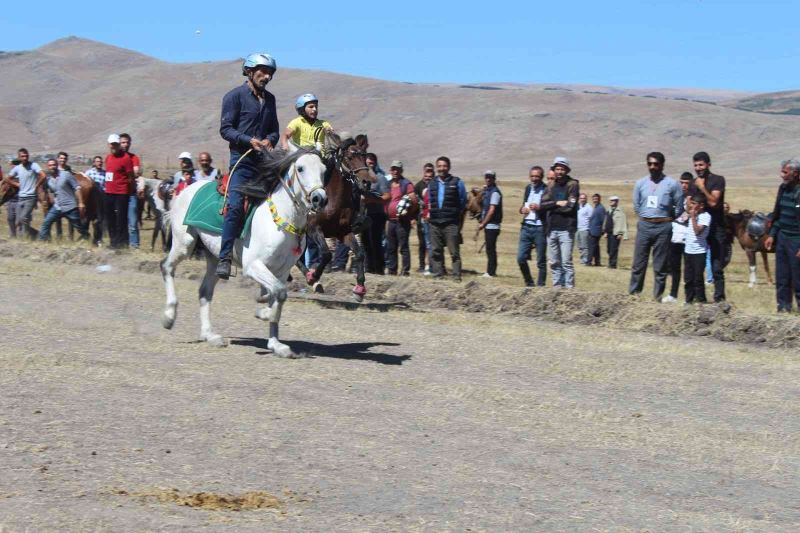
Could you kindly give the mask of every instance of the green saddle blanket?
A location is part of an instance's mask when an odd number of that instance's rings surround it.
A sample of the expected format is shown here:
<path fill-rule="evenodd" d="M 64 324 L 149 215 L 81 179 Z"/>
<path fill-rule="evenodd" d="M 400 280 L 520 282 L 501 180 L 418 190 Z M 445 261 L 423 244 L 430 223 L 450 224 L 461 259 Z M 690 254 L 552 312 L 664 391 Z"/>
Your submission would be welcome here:
<path fill-rule="evenodd" d="M 217 192 L 217 184 L 215 180 L 203 185 L 197 192 L 191 202 L 184 219 L 184 224 L 216 234 L 222 234 L 224 218 L 220 213 L 223 207 L 224 197 Z M 240 237 L 243 238 L 249 231 L 256 205 L 251 202 Z"/>

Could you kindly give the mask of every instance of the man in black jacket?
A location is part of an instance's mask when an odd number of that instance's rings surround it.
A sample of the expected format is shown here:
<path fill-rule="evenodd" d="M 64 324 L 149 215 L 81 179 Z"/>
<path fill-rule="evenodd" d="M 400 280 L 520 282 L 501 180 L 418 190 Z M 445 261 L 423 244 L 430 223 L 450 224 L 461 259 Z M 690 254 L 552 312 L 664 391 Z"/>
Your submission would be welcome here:
<path fill-rule="evenodd" d="M 547 235 L 550 263 L 553 279 L 553 287 L 574 288 L 574 267 L 572 258 L 574 238 L 577 227 L 577 216 L 578 198 L 580 193 L 578 180 L 569 177 L 570 167 L 569 160 L 564 157 L 556 157 L 552 167 L 555 179 L 543 195 L 540 209 L 547 212 Z"/>

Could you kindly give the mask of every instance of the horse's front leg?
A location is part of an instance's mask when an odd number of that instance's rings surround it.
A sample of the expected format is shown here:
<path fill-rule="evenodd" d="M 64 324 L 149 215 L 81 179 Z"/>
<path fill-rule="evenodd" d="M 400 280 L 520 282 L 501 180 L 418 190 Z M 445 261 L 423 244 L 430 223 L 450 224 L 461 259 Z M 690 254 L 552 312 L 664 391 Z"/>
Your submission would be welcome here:
<path fill-rule="evenodd" d="M 774 285 L 774 282 L 771 273 L 769 265 L 768 256 L 766 251 L 762 251 L 761 253 L 766 274 L 768 282 L 770 285 Z"/>
<path fill-rule="evenodd" d="M 258 309 L 256 313 L 257 318 L 268 321 L 270 330 L 269 334 L 268 347 L 276 356 L 286 358 L 296 358 L 290 347 L 279 340 L 279 325 L 283 304 L 287 298 L 287 285 L 279 279 L 260 261 L 254 260 L 249 263 L 245 270 L 245 274 L 259 283 L 262 287 L 261 293 L 257 300 L 262 303 L 268 303 L 267 307 Z"/>

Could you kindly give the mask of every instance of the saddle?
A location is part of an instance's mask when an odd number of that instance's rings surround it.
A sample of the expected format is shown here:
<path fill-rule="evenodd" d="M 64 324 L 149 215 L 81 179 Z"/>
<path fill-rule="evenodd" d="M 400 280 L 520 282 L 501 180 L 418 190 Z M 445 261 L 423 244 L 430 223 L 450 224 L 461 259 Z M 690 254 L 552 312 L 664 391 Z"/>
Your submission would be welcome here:
<path fill-rule="evenodd" d="M 757 211 L 748 222 L 746 228 L 747 233 L 755 240 L 758 240 L 766 234 L 769 228 L 771 220 L 771 216 Z"/>

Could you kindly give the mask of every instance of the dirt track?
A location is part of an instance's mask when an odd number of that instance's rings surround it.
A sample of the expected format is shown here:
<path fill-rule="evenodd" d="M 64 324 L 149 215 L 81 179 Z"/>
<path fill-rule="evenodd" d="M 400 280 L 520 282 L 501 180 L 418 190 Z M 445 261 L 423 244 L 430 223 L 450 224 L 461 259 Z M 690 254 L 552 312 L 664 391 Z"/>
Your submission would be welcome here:
<path fill-rule="evenodd" d="M 573 326 L 494 313 L 335 311 L 300 302 L 288 303 L 281 332 L 294 348 L 312 357 L 287 361 L 266 354 L 266 325 L 253 318 L 252 290 L 235 282 L 220 285 L 211 315 L 219 332 L 231 338 L 230 347 L 216 350 L 197 343 L 196 280 L 179 279 L 180 314 L 174 331 L 160 329 L 163 289 L 150 264 L 121 256 L 117 262 L 131 268 L 98 275 L 94 259 L 75 265 L 11 257 L 0 257 L 2 353 L 0 357 L 0 531 L 251 531 L 278 530 L 314 531 L 687 530 L 796 530 L 800 525 L 800 389 L 800 366 L 797 353 L 709 340 L 662 337 L 588 324 Z M 229 494 L 251 502 L 254 491 L 265 491 L 260 509 L 233 511 L 214 497 Z"/>

